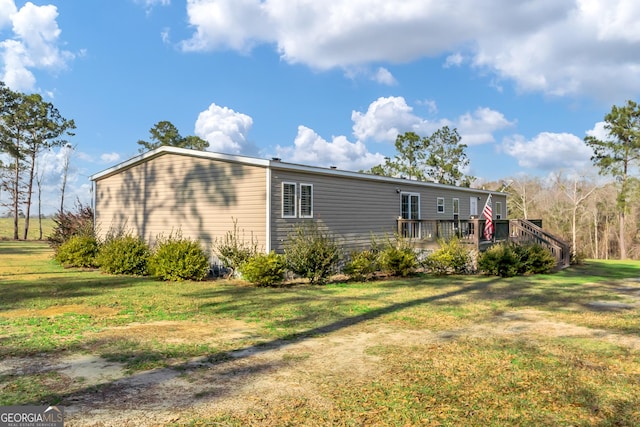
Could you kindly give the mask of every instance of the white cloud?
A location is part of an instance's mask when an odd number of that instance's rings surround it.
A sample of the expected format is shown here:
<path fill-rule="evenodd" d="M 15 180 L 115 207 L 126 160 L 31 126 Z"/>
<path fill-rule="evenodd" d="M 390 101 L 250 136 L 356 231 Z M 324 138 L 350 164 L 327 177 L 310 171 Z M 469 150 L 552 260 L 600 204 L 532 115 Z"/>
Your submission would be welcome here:
<path fill-rule="evenodd" d="M 278 146 L 276 149 L 278 156 L 287 161 L 325 167 L 334 166 L 340 169 L 351 170 L 369 169 L 373 166 L 384 162 L 384 155 L 378 153 L 374 154 L 369 152 L 363 142 L 351 142 L 344 136 L 333 137 L 332 141 L 328 141 L 319 136 L 316 132 L 306 126 L 298 126 L 298 132 L 293 147 L 286 147 Z"/>
<path fill-rule="evenodd" d="M 161 6 L 167 6 L 171 4 L 171 0 L 136 0 L 136 3 L 139 3 L 144 5 L 148 8 L 150 8 L 158 5 Z"/>
<path fill-rule="evenodd" d="M 462 54 L 458 52 L 448 56 L 445 61 L 444 67 L 446 68 L 455 67 L 459 67 L 463 64 L 464 60 L 464 58 Z"/>
<path fill-rule="evenodd" d="M 587 94 L 604 97 L 626 96 L 640 92 L 640 52 L 637 45 L 640 40 L 640 3 L 635 0 L 543 0 L 523 2 L 508 0 L 487 0 L 480 6 L 473 0 L 459 0 L 453 8 L 448 3 L 432 0 L 406 0 L 398 3 L 385 0 L 337 0 L 329 1 L 301 0 L 293 3 L 288 0 L 187 0 L 188 23 L 195 29 L 192 38 L 183 42 L 183 49 L 190 50 L 233 49 L 244 52 L 259 44 L 274 45 L 283 59 L 290 63 L 301 63 L 317 69 L 365 67 L 372 64 L 408 62 L 419 58 L 446 55 L 445 67 L 460 66 L 467 63 L 493 73 L 499 78 L 513 80 L 522 90 L 534 90 L 556 95 Z"/>
<path fill-rule="evenodd" d="M 607 141 L 610 137 L 609 133 L 605 128 L 606 122 L 597 122 L 594 126 L 594 128 L 586 132 L 587 136 L 592 136 L 602 141 Z"/>
<path fill-rule="evenodd" d="M 517 159 L 521 167 L 545 170 L 566 169 L 579 169 L 586 168 L 590 163 L 590 159 L 593 153 L 580 137 L 568 133 L 556 133 L 542 132 L 532 139 L 528 141 L 519 134 L 504 140 L 502 147 L 505 153 Z"/>
<path fill-rule="evenodd" d="M 430 114 L 434 114 L 438 112 L 438 109 L 437 104 L 435 100 L 423 100 L 419 101 L 416 101 L 417 105 L 424 106 L 426 106 L 428 111 Z"/>
<path fill-rule="evenodd" d="M 11 25 L 11 16 L 15 14 L 17 10 L 14 0 L 0 0 L 0 29 L 4 28 L 3 27 Z"/>
<path fill-rule="evenodd" d="M 121 158 L 120 154 L 115 152 L 110 152 L 112 153 L 104 153 L 100 155 L 100 161 L 104 163 L 114 163 L 118 162 Z"/>
<path fill-rule="evenodd" d="M 253 122 L 251 117 L 242 113 L 237 112 L 227 107 L 221 107 L 212 102 L 207 110 L 200 113 L 195 124 L 195 134 L 208 141 L 212 151 L 233 154 L 247 153 L 252 148 L 247 139 L 247 135 L 252 126 Z"/>
<path fill-rule="evenodd" d="M 24 91 L 33 90 L 36 82 L 32 69 L 45 69 L 55 72 L 66 68 L 67 64 L 74 56 L 71 52 L 60 50 L 58 46 L 58 40 L 61 33 L 56 21 L 58 14 L 56 6 L 52 5 L 37 6 L 28 1 L 19 11 L 5 1 L 0 0 L 0 12 L 11 11 L 9 18 L 12 24 L 14 38 L 0 41 L 0 55 L 2 67 L 2 74 L 0 78 L 10 87 L 15 90 Z M 0 17 L 0 27 L 3 21 Z"/>
<path fill-rule="evenodd" d="M 481 144 L 495 141 L 493 133 L 498 130 L 513 126 L 516 123 L 507 120 L 503 114 L 497 111 L 485 107 L 476 109 L 473 113 L 467 113 L 458 118 L 454 125 L 458 130 L 462 138 L 462 142 L 468 146 Z"/>
<path fill-rule="evenodd" d="M 427 136 L 443 126 L 447 126 L 457 129 L 462 138 L 462 142 L 470 146 L 494 141 L 494 132 L 514 125 L 514 122 L 508 121 L 502 113 L 485 107 L 478 108 L 472 113 L 467 113 L 455 119 L 442 119 L 431 121 L 416 115 L 403 97 L 382 97 L 370 104 L 366 113 L 352 111 L 353 129 L 354 135 L 360 140 L 368 140 L 394 142 L 398 134 L 411 131 L 423 136 Z M 419 104 L 428 106 L 432 113 L 436 108 L 435 103 L 426 103 L 422 100 Z"/>
<path fill-rule="evenodd" d="M 357 139 L 361 140 L 372 139 L 379 142 L 383 141 L 390 142 L 395 141 L 397 135 L 408 131 L 412 131 L 421 134 L 428 130 L 434 131 L 437 127 L 423 119 L 413 113 L 413 108 L 408 105 L 403 97 L 381 97 L 370 104 L 366 113 L 355 111 L 352 112 L 353 128 L 353 133 Z"/>
<path fill-rule="evenodd" d="M 391 72 L 389 72 L 386 68 L 380 67 L 373 76 L 373 80 L 379 83 L 390 86 L 396 85 L 397 81 L 394 77 Z"/>
<path fill-rule="evenodd" d="M 275 29 L 271 27 L 271 21 L 267 8 L 273 6 L 257 0 L 187 0 L 187 11 L 190 25 L 197 29 L 192 38 L 183 42 L 181 47 L 188 51 L 208 50 L 229 48 L 241 51 L 249 51 L 256 43 L 272 42 L 271 35 Z"/>

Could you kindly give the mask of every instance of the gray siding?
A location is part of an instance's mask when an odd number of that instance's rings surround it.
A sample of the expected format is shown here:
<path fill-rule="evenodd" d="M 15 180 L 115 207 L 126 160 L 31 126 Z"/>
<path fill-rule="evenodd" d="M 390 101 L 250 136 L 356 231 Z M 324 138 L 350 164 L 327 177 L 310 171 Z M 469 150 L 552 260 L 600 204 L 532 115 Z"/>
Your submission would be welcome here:
<path fill-rule="evenodd" d="M 113 174 L 98 179 L 95 183 L 95 201 L 96 225 L 100 236 L 104 236 L 109 230 L 124 229 L 152 243 L 160 233 L 167 235 L 173 231 L 180 230 L 183 236 L 201 240 L 204 248 L 209 249 L 214 239 L 223 237 L 233 226 L 232 218 L 237 220 L 239 228 L 246 230 L 246 237 L 254 236 L 264 248 L 266 241 L 266 167 L 186 156 L 168 153 L 149 159 Z"/>
<path fill-rule="evenodd" d="M 460 219 L 470 219 L 470 198 L 475 197 L 478 203 L 478 213 L 480 215 L 487 197 L 486 192 L 440 186 L 427 186 L 406 181 L 400 182 L 387 182 L 362 178 L 347 177 L 330 173 L 314 173 L 281 169 L 274 165 L 272 173 L 271 195 L 272 229 L 272 248 L 280 252 L 283 248 L 283 242 L 296 225 L 310 219 L 282 217 L 282 183 L 313 184 L 313 220 L 332 232 L 347 247 L 365 247 L 370 244 L 372 234 L 380 239 L 393 236 L 397 229 L 396 219 L 401 215 L 401 193 L 408 192 L 420 194 L 420 219 L 454 219 L 452 208 L 452 198 L 460 198 Z M 437 213 L 437 197 L 445 197 L 445 213 Z M 506 204 L 505 195 L 494 195 L 494 208 L 496 200 L 502 200 L 504 208 Z"/>

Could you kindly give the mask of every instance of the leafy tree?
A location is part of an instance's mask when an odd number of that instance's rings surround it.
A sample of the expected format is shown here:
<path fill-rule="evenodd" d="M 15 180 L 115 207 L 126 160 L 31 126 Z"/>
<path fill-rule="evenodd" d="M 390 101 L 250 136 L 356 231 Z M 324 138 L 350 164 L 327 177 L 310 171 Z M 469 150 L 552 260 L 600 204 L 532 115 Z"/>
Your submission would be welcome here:
<path fill-rule="evenodd" d="M 616 179 L 618 192 L 617 203 L 619 224 L 619 243 L 620 259 L 626 259 L 627 253 L 625 231 L 625 216 L 628 210 L 633 188 L 637 185 L 637 179 L 631 175 L 633 167 L 637 165 L 640 158 L 640 107 L 636 102 L 628 100 L 626 105 L 619 107 L 614 105 L 610 113 L 605 116 L 605 129 L 608 133 L 608 137 L 605 141 L 592 136 L 585 137 L 585 143 L 594 150 L 594 154 L 591 159 L 602 175 L 610 175 Z"/>
<path fill-rule="evenodd" d="M 170 121 L 160 121 L 153 126 L 150 130 L 150 136 L 151 142 L 142 140 L 136 142 L 142 147 L 138 150 L 141 153 L 146 151 L 155 149 L 161 146 L 170 146 L 198 150 L 202 151 L 209 147 L 209 143 L 205 140 L 197 136 L 189 136 L 185 137 L 181 136 L 177 128 Z"/>
<path fill-rule="evenodd" d="M 63 118 L 57 109 L 50 103 L 44 102 L 41 96 L 37 94 L 24 96 L 23 101 L 25 116 L 25 125 L 27 126 L 28 136 L 26 143 L 26 151 L 29 161 L 29 173 L 27 185 L 26 214 L 23 239 L 27 239 L 34 181 L 35 179 L 36 161 L 37 157 L 43 150 L 61 146 L 67 143 L 66 136 L 74 136 L 71 130 L 76 128 L 74 121 Z M 66 182 L 66 175 L 68 168 L 68 158 L 67 160 L 64 179 Z"/>
<path fill-rule="evenodd" d="M 431 180 L 438 183 L 445 184 L 469 186 L 475 178 L 464 174 L 463 169 L 468 166 L 469 162 L 465 152 L 467 146 L 461 143 L 461 138 L 456 130 L 445 126 L 428 137 L 422 137 L 411 131 L 397 136 L 395 144 L 397 154 L 393 159 L 386 158 L 385 163 L 373 167 L 369 172 L 374 174 L 388 176 L 402 176 L 420 181 Z"/>
<path fill-rule="evenodd" d="M 61 145 L 66 142 L 61 136 L 66 135 L 72 135 L 68 130 L 76 128 L 73 120 L 65 120 L 52 104 L 44 101 L 39 94 L 28 95 L 11 91 L 6 86 L 0 85 L 0 140 L 2 144 L 0 148 L 12 158 L 13 171 L 10 184 L 12 199 L 12 211 L 14 218 L 14 239 L 18 239 L 18 225 L 19 207 L 24 198 L 26 204 L 24 238 L 26 239 L 28 233 L 32 192 L 35 178 L 36 158 L 42 150 Z M 28 175 L 25 191 L 22 190 L 23 186 L 22 176 L 25 171 Z"/>
<path fill-rule="evenodd" d="M 450 129 L 447 125 L 435 132 L 429 137 L 427 147 L 429 151 L 429 155 L 426 162 L 428 168 L 427 175 L 434 181 L 438 183 L 469 187 L 475 178 L 471 176 L 466 176 L 462 170 L 469 166 L 469 161 L 465 153 L 466 145 L 461 143 L 461 138 L 456 129 Z"/>

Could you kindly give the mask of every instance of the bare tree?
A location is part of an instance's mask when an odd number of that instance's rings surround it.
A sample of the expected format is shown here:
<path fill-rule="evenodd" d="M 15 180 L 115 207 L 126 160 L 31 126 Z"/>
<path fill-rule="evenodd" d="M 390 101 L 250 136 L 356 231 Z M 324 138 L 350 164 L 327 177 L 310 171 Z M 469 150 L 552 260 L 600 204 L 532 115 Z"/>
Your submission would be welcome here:
<path fill-rule="evenodd" d="M 569 202 L 569 206 L 571 214 L 571 235 L 572 247 L 571 249 L 572 255 L 575 259 L 577 252 L 577 223 L 579 210 L 583 209 L 583 204 L 598 187 L 593 185 L 588 179 L 582 176 L 574 175 L 564 180 L 560 172 L 557 176 L 557 185 L 562 191 Z"/>
<path fill-rule="evenodd" d="M 76 147 L 70 144 L 66 144 L 61 150 L 63 150 L 62 171 L 61 196 L 60 208 L 59 212 L 64 212 L 64 201 L 69 168 L 70 164 L 71 156 Z"/>
<path fill-rule="evenodd" d="M 533 211 L 535 210 L 536 204 L 540 199 L 543 192 L 543 186 L 539 179 L 535 177 L 519 176 L 508 179 L 509 184 L 505 191 L 509 194 L 508 202 L 511 215 L 520 218 L 527 219 L 532 218 Z"/>
<path fill-rule="evenodd" d="M 37 162 L 36 167 L 35 179 L 36 183 L 37 190 L 38 206 L 38 218 L 39 232 L 39 236 L 38 240 L 43 240 L 42 216 L 43 218 L 42 211 L 42 184 L 44 176 L 44 170 L 45 169 L 41 168 L 40 162 Z"/>

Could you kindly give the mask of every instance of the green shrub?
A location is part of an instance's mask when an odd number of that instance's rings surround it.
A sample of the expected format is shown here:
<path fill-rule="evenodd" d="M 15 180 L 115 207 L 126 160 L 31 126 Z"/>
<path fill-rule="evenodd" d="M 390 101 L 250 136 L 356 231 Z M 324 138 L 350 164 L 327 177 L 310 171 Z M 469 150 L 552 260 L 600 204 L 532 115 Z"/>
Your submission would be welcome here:
<path fill-rule="evenodd" d="M 129 235 L 125 235 L 107 239 L 100 247 L 96 260 L 97 264 L 102 271 L 111 274 L 124 274 L 143 275 L 147 274 L 148 262 L 150 255 L 150 251 L 148 245 L 140 238 Z"/>
<path fill-rule="evenodd" d="M 395 242 L 389 240 L 382 250 L 379 257 L 380 267 L 382 270 L 394 276 L 400 276 L 405 277 L 414 272 L 418 264 L 416 254 L 408 239 L 397 238 Z"/>
<path fill-rule="evenodd" d="M 518 255 L 511 245 L 503 244 L 497 244 L 489 248 L 481 254 L 478 260 L 478 268 L 483 272 L 487 274 L 503 277 L 511 277 L 517 275 L 521 267 L 520 257 Z"/>
<path fill-rule="evenodd" d="M 213 249 L 220 261 L 226 268 L 230 269 L 232 274 L 239 271 L 244 263 L 251 258 L 258 254 L 258 245 L 253 234 L 248 242 L 245 237 L 244 230 L 240 231 L 237 224 L 237 220 L 233 219 L 233 230 L 227 232 L 221 240 L 216 239 L 213 245 Z"/>
<path fill-rule="evenodd" d="M 464 274 L 473 271 L 473 259 L 470 250 L 456 238 L 446 241 L 443 240 L 439 241 L 439 248 L 425 259 L 423 263 L 426 269 L 435 274 Z"/>
<path fill-rule="evenodd" d="M 479 258 L 478 263 L 479 269 L 487 274 L 505 277 L 511 277 L 516 275 L 549 273 L 556 266 L 556 262 L 555 258 L 551 252 L 539 244 L 516 245 L 502 244 L 493 246 L 485 251 Z"/>
<path fill-rule="evenodd" d="M 94 226 L 93 222 L 94 216 L 93 211 L 90 206 L 85 206 L 78 202 L 75 212 L 71 211 L 58 211 L 53 218 L 55 224 L 53 229 L 51 235 L 47 237 L 50 246 L 57 252 L 58 247 L 74 236 L 94 236 Z"/>
<path fill-rule="evenodd" d="M 311 284 L 322 284 L 326 282 L 331 273 L 335 271 L 337 264 L 341 257 L 341 251 L 335 239 L 330 235 L 320 230 L 315 222 L 306 222 L 297 226 L 289 235 L 285 245 L 285 256 L 288 268 L 294 273 L 305 278 L 309 279 Z"/>
<path fill-rule="evenodd" d="M 192 280 L 202 280 L 209 274 L 210 266 L 207 254 L 201 247 L 199 241 L 195 241 L 184 238 L 179 235 L 170 235 L 167 239 L 159 235 L 155 250 L 149 260 L 149 270 L 155 276 L 163 280 L 173 281 Z"/>
<path fill-rule="evenodd" d="M 284 279 L 287 270 L 286 263 L 283 255 L 271 251 L 269 254 L 257 254 L 247 260 L 241 267 L 241 272 L 244 279 L 254 284 L 264 286 L 274 286 L 282 283 Z"/>
<path fill-rule="evenodd" d="M 557 265 L 557 261 L 553 255 L 549 250 L 538 244 L 526 245 L 526 252 L 522 259 L 522 261 L 525 267 L 525 272 L 531 274 L 546 274 L 552 271 Z"/>
<path fill-rule="evenodd" d="M 349 259 L 344 268 L 344 273 L 348 275 L 351 279 L 359 281 L 365 281 L 370 279 L 380 268 L 379 259 L 379 252 L 375 249 L 367 249 L 369 250 L 354 251 L 350 253 Z"/>
<path fill-rule="evenodd" d="M 96 258 L 99 248 L 97 240 L 93 236 L 83 235 L 77 235 L 69 238 L 65 242 L 58 246 L 55 256 L 56 260 L 66 267 L 77 267 L 88 268 L 96 266 Z"/>

